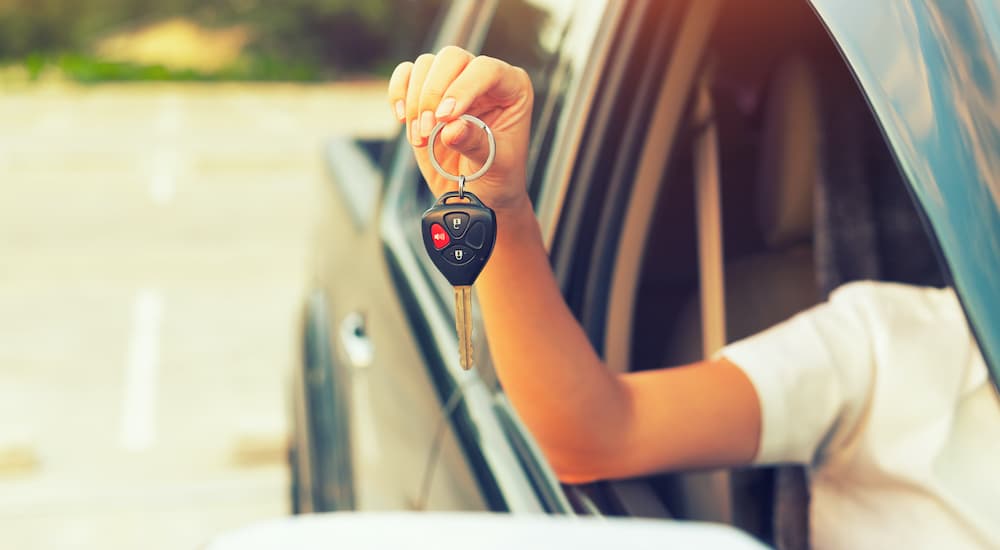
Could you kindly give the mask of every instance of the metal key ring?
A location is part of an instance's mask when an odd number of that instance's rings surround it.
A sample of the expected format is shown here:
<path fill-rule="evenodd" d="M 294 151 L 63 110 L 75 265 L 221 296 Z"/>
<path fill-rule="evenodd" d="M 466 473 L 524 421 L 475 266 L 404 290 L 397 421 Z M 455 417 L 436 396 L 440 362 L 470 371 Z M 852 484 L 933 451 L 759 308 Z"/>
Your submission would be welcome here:
<path fill-rule="evenodd" d="M 467 114 L 463 114 L 459 118 L 467 121 L 479 127 L 486 133 L 489 146 L 489 153 L 484 163 L 480 169 L 468 176 L 454 175 L 447 172 L 441 167 L 435 156 L 434 149 L 434 143 L 441 130 L 446 124 L 445 122 L 439 122 L 433 129 L 429 137 L 428 145 L 429 151 L 429 158 L 432 165 L 438 173 L 448 180 L 462 183 L 472 181 L 484 175 L 491 166 L 495 158 L 496 152 L 496 144 L 494 136 L 490 128 L 480 119 L 474 116 Z"/>

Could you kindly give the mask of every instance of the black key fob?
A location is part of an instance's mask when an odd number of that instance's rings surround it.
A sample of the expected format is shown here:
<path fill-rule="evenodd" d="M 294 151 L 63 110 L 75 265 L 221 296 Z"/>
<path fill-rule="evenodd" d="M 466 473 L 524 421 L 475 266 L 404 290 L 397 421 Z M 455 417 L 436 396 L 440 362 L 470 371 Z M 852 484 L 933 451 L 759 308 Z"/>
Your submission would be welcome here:
<path fill-rule="evenodd" d="M 445 193 L 422 215 L 422 235 L 426 250 L 432 261 L 452 286 L 471 286 L 481 272 L 492 252 L 496 236 L 496 217 L 494 211 L 483 204 L 481 200 L 472 193 L 465 191 L 463 201 L 458 191 Z"/>

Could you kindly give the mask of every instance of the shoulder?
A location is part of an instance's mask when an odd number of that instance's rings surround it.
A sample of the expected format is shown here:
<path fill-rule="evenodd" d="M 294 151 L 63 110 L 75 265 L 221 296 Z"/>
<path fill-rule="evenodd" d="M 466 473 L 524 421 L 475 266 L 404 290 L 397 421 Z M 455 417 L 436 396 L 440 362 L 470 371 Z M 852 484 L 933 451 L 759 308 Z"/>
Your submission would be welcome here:
<path fill-rule="evenodd" d="M 898 321 L 904 318 L 932 322 L 964 320 L 962 309 L 953 289 L 917 286 L 899 283 L 872 281 L 860 281 L 847 284 L 835 290 L 830 296 L 829 303 L 833 307 L 850 309 L 870 320 L 889 320 Z"/>
<path fill-rule="evenodd" d="M 863 330 L 877 378 L 894 393 L 905 389 L 911 393 L 928 392 L 925 401 L 945 388 L 952 387 L 962 379 L 971 357 L 979 352 L 954 289 L 925 287 L 894 283 L 862 282 L 846 285 L 833 293 L 829 303 L 836 307 L 851 309 Z M 915 380 L 922 380 L 930 384 L 923 387 Z"/>
<path fill-rule="evenodd" d="M 848 283 L 834 290 L 831 296 L 831 300 L 843 300 L 876 299 L 882 301 L 924 299 L 934 300 L 946 296 L 954 297 L 954 293 L 950 287 L 941 288 L 911 285 L 902 283 L 867 280 Z"/>

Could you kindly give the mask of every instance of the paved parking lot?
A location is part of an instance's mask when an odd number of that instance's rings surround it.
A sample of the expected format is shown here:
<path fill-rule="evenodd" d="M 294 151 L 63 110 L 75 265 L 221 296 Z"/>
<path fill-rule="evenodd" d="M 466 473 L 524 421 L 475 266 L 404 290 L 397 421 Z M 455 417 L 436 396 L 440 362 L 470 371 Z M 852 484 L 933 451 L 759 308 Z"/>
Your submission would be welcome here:
<path fill-rule="evenodd" d="M 0 94 L 0 534 L 0 547 L 22 549 L 192 549 L 219 530 L 287 512 L 284 375 L 296 356 L 295 322 L 304 284 L 307 247 L 317 192 L 324 183 L 320 152 L 323 139 L 338 132 L 385 136 L 395 128 L 378 83 L 316 87 L 274 86 L 147 86 L 55 87 L 9 91 Z"/>

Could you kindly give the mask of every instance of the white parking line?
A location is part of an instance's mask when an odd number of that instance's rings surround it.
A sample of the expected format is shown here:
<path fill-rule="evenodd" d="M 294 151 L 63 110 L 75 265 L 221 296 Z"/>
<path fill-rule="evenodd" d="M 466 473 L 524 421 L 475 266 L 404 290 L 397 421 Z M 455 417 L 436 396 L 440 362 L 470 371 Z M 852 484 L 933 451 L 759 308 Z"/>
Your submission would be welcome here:
<path fill-rule="evenodd" d="M 156 152 L 151 163 L 150 196 L 158 204 L 166 204 L 170 202 L 175 194 L 176 182 L 181 162 L 179 154 L 175 151 L 163 149 Z"/>
<path fill-rule="evenodd" d="M 181 128 L 183 124 L 182 117 L 181 101 L 179 97 L 175 95 L 168 95 L 161 98 L 159 102 L 159 108 L 155 122 L 155 130 L 161 134 L 168 134 L 177 133 Z"/>
<path fill-rule="evenodd" d="M 128 451 L 137 452 L 150 448 L 155 440 L 155 419 L 157 374 L 159 361 L 159 343 L 163 306 L 163 300 L 160 292 L 153 289 L 140 289 L 136 295 L 133 308 L 132 332 L 130 336 L 123 391 L 119 440 L 121 447 Z"/>

